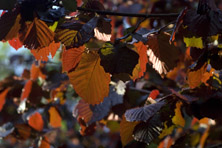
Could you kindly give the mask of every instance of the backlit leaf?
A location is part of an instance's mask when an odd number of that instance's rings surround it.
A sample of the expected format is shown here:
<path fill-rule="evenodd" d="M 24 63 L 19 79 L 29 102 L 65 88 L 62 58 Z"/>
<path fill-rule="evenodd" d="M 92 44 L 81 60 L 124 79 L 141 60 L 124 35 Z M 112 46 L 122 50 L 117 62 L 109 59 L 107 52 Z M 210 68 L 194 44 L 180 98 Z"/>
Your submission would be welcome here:
<path fill-rule="evenodd" d="M 20 41 L 18 37 L 17 37 L 13 39 L 8 41 L 10 45 L 11 46 L 17 50 L 23 46 L 23 45 Z"/>
<path fill-rule="evenodd" d="M 151 63 L 153 68 L 160 74 L 166 74 L 175 67 L 177 66 L 177 62 L 179 55 L 179 49 L 177 49 L 174 45 L 169 43 L 170 35 L 167 33 L 161 33 L 159 34 L 152 34 L 148 36 L 148 49 L 147 54 Z"/>
<path fill-rule="evenodd" d="M 54 37 L 54 32 L 50 30 L 47 24 L 43 21 L 37 18 L 35 18 L 31 24 L 26 24 L 27 29 L 20 37 L 20 39 L 23 43 L 26 48 L 31 49 L 41 49 L 49 46 L 52 41 L 53 43 Z"/>
<path fill-rule="evenodd" d="M 139 55 L 139 62 L 136 66 L 133 71 L 133 80 L 134 80 L 143 76 L 145 71 L 146 71 L 146 65 L 148 62 L 148 58 L 146 52 L 147 54 L 147 46 L 146 46 L 141 42 L 136 43 L 134 44 L 136 48 L 136 50 Z"/>
<path fill-rule="evenodd" d="M 172 121 L 173 123 L 182 127 L 186 126 L 185 125 L 185 120 L 182 115 L 181 110 L 182 102 L 177 102 L 176 105 L 175 111 L 175 115 L 172 119 Z"/>
<path fill-rule="evenodd" d="M 106 73 L 103 68 L 100 64 L 100 58 L 96 51 L 92 51 L 88 53 L 83 53 L 82 57 L 79 64 L 78 65 L 75 70 L 75 71 L 69 73 L 68 75 L 71 83 L 78 94 L 81 97 L 88 103 L 91 104 L 97 104 L 102 102 L 104 98 L 108 96 L 109 90 L 110 74 Z"/>
<path fill-rule="evenodd" d="M 82 119 L 86 122 L 84 123 L 88 123 L 91 119 L 93 113 L 90 108 L 89 104 L 87 103 L 82 99 L 78 102 L 78 103 L 74 110 L 74 113 L 73 113 L 76 118 L 77 118 L 77 117 Z"/>
<path fill-rule="evenodd" d="M 30 93 L 32 89 L 32 84 L 33 84 L 32 80 L 28 80 L 30 81 L 27 81 L 22 91 L 22 92 L 20 100 L 23 101 L 23 100 L 28 98 Z"/>
<path fill-rule="evenodd" d="M 50 125 L 54 128 L 56 128 L 61 127 L 61 123 L 62 119 L 55 107 L 50 107 L 49 112 L 49 117 L 50 115 L 49 121 Z"/>
<path fill-rule="evenodd" d="M 99 17 L 94 17 L 91 19 L 86 23 L 82 22 L 78 20 L 72 20 L 68 22 L 66 22 L 59 27 L 61 28 L 56 34 L 56 36 L 57 40 L 62 42 L 67 48 L 78 47 L 83 45 L 83 44 L 88 42 L 94 35 L 94 29 L 97 25 L 97 23 L 99 19 Z"/>
<path fill-rule="evenodd" d="M 44 124 L 44 122 L 40 113 L 36 112 L 30 116 L 28 120 L 28 124 L 33 128 L 38 131 L 42 131 Z"/>
<path fill-rule="evenodd" d="M 129 142 L 133 140 L 133 136 L 132 138 L 134 127 L 140 123 L 138 122 L 130 122 L 126 121 L 126 120 L 124 116 L 120 123 L 120 131 L 121 141 L 123 145 L 124 146 L 128 144 Z"/>
<path fill-rule="evenodd" d="M 48 61 L 48 56 L 51 55 L 53 59 L 54 55 L 55 57 L 56 52 L 60 47 L 60 43 L 57 43 L 53 42 L 47 47 L 46 47 L 36 50 L 32 49 L 34 50 L 31 50 L 31 52 L 34 56 L 36 60 L 47 61 Z"/>
<path fill-rule="evenodd" d="M 62 64 L 63 72 L 68 72 L 76 67 L 79 62 L 81 59 L 83 53 L 85 49 L 85 46 L 81 46 L 78 48 L 72 48 L 67 50 L 64 48 L 63 47 L 62 58 Z"/>
<path fill-rule="evenodd" d="M 0 94 L 0 112 L 2 110 L 5 103 L 6 96 L 8 92 L 10 89 L 11 88 L 8 88 L 6 89 L 2 92 Z"/>
<path fill-rule="evenodd" d="M 186 45 L 186 47 L 194 47 L 202 49 L 204 46 L 203 45 L 203 41 L 201 37 L 198 38 L 194 37 L 190 38 L 184 37 L 184 41 Z"/>

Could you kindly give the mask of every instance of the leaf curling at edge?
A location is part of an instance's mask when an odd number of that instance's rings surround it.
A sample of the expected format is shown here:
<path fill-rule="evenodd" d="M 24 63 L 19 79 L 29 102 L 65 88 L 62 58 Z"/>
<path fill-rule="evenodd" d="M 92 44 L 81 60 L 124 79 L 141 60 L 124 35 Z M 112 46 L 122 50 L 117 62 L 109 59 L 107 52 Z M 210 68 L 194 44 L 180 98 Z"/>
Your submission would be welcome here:
<path fill-rule="evenodd" d="M 100 58 L 97 52 L 95 51 L 91 51 L 88 53 L 83 53 L 82 57 L 79 64 L 73 72 L 68 73 L 68 75 L 70 79 L 70 81 L 78 95 L 84 99 L 87 103 L 92 104 L 92 105 L 101 103 L 105 97 L 107 97 L 109 92 L 110 74 L 106 73 L 103 68 L 100 64 Z"/>
<path fill-rule="evenodd" d="M 128 47 L 127 48 L 127 44 L 125 44 L 121 43 L 116 45 L 108 42 L 106 43 L 105 43 L 103 47 L 99 50 L 99 55 L 100 53 L 101 60 L 100 64 L 104 67 L 105 71 L 110 73 L 112 74 L 127 73 L 131 75 L 135 66 L 136 66 L 138 62 L 139 56 L 136 52 Z"/>
<path fill-rule="evenodd" d="M 165 32 L 161 32 L 160 34 L 150 34 L 148 37 L 148 43 L 147 41 L 148 47 L 147 54 L 149 58 L 149 62 L 151 62 L 153 68 L 162 76 L 166 74 L 175 67 L 177 66 L 177 62 L 179 58 L 179 49 L 172 44 L 169 43 L 170 36 L 171 35 Z"/>

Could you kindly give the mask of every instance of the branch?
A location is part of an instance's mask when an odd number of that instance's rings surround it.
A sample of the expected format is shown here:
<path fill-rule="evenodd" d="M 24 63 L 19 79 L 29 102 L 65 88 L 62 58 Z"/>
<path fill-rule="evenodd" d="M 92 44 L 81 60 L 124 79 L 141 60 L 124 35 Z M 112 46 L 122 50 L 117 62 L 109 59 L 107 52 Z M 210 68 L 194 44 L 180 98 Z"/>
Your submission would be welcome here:
<path fill-rule="evenodd" d="M 85 8 L 77 7 L 77 10 L 87 12 L 93 12 L 97 13 L 101 15 L 108 15 L 119 16 L 134 17 L 152 18 L 169 18 L 176 17 L 180 14 L 178 13 L 159 14 L 146 14 L 136 13 L 138 14 L 132 13 L 124 13 L 116 12 L 108 11 L 98 10 Z"/>

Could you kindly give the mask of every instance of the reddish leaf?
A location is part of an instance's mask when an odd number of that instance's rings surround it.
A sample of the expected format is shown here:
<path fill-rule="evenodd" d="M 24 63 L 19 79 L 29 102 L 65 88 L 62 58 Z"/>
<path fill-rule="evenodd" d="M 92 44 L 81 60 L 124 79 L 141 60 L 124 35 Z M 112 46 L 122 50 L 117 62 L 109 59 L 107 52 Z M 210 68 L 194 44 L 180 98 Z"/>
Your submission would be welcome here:
<path fill-rule="evenodd" d="M 42 77 L 40 78 L 44 79 L 46 78 L 46 74 L 45 76 L 41 71 L 40 66 L 36 66 L 33 62 L 30 72 L 30 78 L 31 80 L 35 80 L 39 77 Z"/>
<path fill-rule="evenodd" d="M 85 49 L 85 46 L 81 46 L 78 48 L 73 48 L 66 50 L 64 47 L 62 54 L 62 64 L 63 72 L 68 72 L 73 69 L 74 69 L 81 59 L 83 53 Z"/>
<path fill-rule="evenodd" d="M 80 125 L 81 129 L 80 130 L 80 134 L 83 136 L 90 136 L 91 135 L 95 132 L 96 128 L 96 124 L 94 123 L 88 126 L 87 125 L 84 120 L 85 119 L 79 118 L 77 119 Z"/>
<path fill-rule="evenodd" d="M 159 90 L 155 89 L 154 91 L 153 89 L 149 95 L 149 97 L 153 98 L 151 99 L 156 99 L 159 94 Z"/>
<path fill-rule="evenodd" d="M 81 99 L 76 107 L 74 111 L 74 114 L 80 118 L 81 118 L 86 122 L 84 123 L 88 123 L 90 121 L 93 114 L 93 113 L 90 108 L 89 104 L 87 103 L 82 99 Z"/>
<path fill-rule="evenodd" d="M 23 45 L 20 41 L 18 37 L 17 37 L 13 39 L 8 41 L 11 46 L 17 50 L 23 46 Z"/>
<path fill-rule="evenodd" d="M 27 98 L 28 98 L 30 93 L 32 89 L 32 84 L 33 84 L 32 80 L 29 80 L 25 85 L 22 91 L 21 97 L 20 100 L 22 101 Z"/>
<path fill-rule="evenodd" d="M 45 47 L 38 50 L 31 50 L 31 52 L 34 56 L 36 60 L 47 61 L 48 61 L 48 57 L 51 53 L 52 58 L 55 56 L 56 52 L 60 47 L 60 43 L 57 43 L 53 42 L 47 47 Z"/>
<path fill-rule="evenodd" d="M 39 147 L 37 148 L 50 148 L 50 146 L 49 139 L 45 136 L 41 141 L 41 143 Z"/>
<path fill-rule="evenodd" d="M 6 89 L 2 92 L 0 94 L 0 112 L 2 110 L 5 103 L 6 96 L 8 92 L 10 89 L 11 88 L 8 88 Z"/>
<path fill-rule="evenodd" d="M 132 75 L 133 80 L 134 80 L 143 76 L 145 71 L 146 71 L 146 64 L 148 63 L 147 50 L 147 46 L 142 43 L 143 42 L 139 42 L 134 44 L 136 48 L 136 50 L 139 55 L 139 62 L 136 66 L 133 71 L 133 77 Z"/>
<path fill-rule="evenodd" d="M 29 117 L 28 123 L 31 127 L 38 131 L 42 131 L 44 124 L 44 122 L 40 113 L 37 112 L 33 114 Z"/>
<path fill-rule="evenodd" d="M 133 140 L 133 137 L 132 137 L 135 126 L 141 122 L 130 122 L 126 121 L 125 117 L 124 116 L 120 124 L 120 131 L 121 141 L 123 145 L 124 146 L 129 143 L 129 142 Z"/>
<path fill-rule="evenodd" d="M 106 73 L 103 68 L 100 64 L 100 58 L 97 52 L 96 51 L 92 51 L 89 53 L 84 53 L 81 58 L 80 62 L 74 71 L 68 74 L 68 75 L 73 86 L 76 91 L 79 95 L 81 97 L 88 103 L 91 104 L 98 104 L 102 102 L 105 96 L 106 97 L 107 97 L 109 92 L 110 74 Z"/>
<path fill-rule="evenodd" d="M 49 121 L 51 126 L 54 128 L 56 128 L 61 127 L 61 123 L 62 119 L 55 107 L 50 107 L 49 112 L 50 117 Z"/>

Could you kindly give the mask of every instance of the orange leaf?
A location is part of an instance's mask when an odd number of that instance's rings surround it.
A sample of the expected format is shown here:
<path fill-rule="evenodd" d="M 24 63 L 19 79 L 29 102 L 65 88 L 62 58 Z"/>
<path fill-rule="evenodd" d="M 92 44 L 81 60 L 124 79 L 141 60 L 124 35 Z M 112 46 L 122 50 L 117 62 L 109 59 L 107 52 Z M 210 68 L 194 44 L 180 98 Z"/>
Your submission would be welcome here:
<path fill-rule="evenodd" d="M 42 131 L 44 124 L 44 122 L 40 113 L 36 112 L 37 113 L 32 114 L 29 119 L 28 122 L 29 125 L 33 128 L 38 131 Z"/>
<path fill-rule="evenodd" d="M 155 89 L 154 90 L 153 89 L 149 95 L 149 97 L 153 98 L 151 99 L 156 99 L 159 94 L 159 90 Z"/>
<path fill-rule="evenodd" d="M 46 79 L 46 75 L 44 75 L 41 71 L 40 67 L 35 65 L 33 62 L 30 72 L 30 76 L 31 80 L 35 80 L 39 77 L 43 78 L 41 79 Z"/>
<path fill-rule="evenodd" d="M 46 137 L 44 137 L 41 141 L 41 143 L 39 147 L 40 148 L 50 148 L 50 146 L 49 139 Z"/>
<path fill-rule="evenodd" d="M 213 74 L 214 69 L 211 69 L 210 72 L 208 72 L 206 71 L 207 65 L 208 64 L 204 64 L 201 68 L 196 71 L 192 71 L 188 73 L 188 83 L 191 89 L 192 87 L 192 89 L 200 85 L 201 82 L 205 83 L 205 85 L 209 85 L 206 83 L 207 81 Z"/>
<path fill-rule="evenodd" d="M 143 76 L 145 71 L 146 71 L 146 64 L 148 63 L 147 50 L 147 46 L 142 43 L 143 42 L 139 42 L 134 44 L 137 50 L 136 50 L 139 55 L 139 61 L 135 68 L 134 67 L 132 79 L 134 80 Z"/>
<path fill-rule="evenodd" d="M 23 46 L 23 45 L 20 41 L 18 37 L 14 38 L 13 39 L 8 41 L 11 46 L 17 50 Z"/>
<path fill-rule="evenodd" d="M 9 88 L 5 89 L 2 93 L 1 91 L 0 98 L 0 112 L 2 110 L 5 103 L 6 95 L 7 95 L 9 90 L 11 89 Z"/>
<path fill-rule="evenodd" d="M 34 56 L 36 60 L 47 61 L 48 61 L 48 57 L 51 53 L 52 58 L 55 56 L 56 52 L 60 47 L 60 43 L 57 43 L 53 42 L 47 47 L 46 47 L 36 50 L 32 49 L 34 50 L 31 50 L 31 52 Z"/>
<path fill-rule="evenodd" d="M 49 118 L 50 122 L 50 125 L 54 128 L 56 128 L 61 127 L 61 123 L 62 119 L 55 107 L 50 107 L 49 111 L 50 119 Z"/>
<path fill-rule="evenodd" d="M 74 111 L 74 113 L 77 113 L 78 117 L 82 118 L 87 124 L 89 121 L 90 121 L 93 114 L 93 113 L 90 108 L 89 104 L 87 103 L 82 99 L 81 99 L 76 107 Z"/>
<path fill-rule="evenodd" d="M 132 137 L 134 129 L 136 125 L 140 123 L 141 122 L 130 122 L 126 121 L 126 119 L 124 115 L 123 118 L 120 124 L 120 131 L 121 141 L 123 145 L 124 146 L 128 144 L 129 142 L 133 140 L 133 135 Z"/>
<path fill-rule="evenodd" d="M 103 68 L 100 64 L 100 58 L 97 52 L 95 51 L 91 51 L 91 52 L 83 54 L 79 64 L 78 65 L 74 71 L 68 74 L 68 75 L 73 86 L 78 95 L 84 99 L 87 103 L 92 104 L 98 104 L 102 102 L 105 96 L 106 97 L 107 97 L 109 92 L 110 74 L 106 73 Z"/>
<path fill-rule="evenodd" d="M 88 126 L 87 126 L 85 122 L 82 118 L 78 117 L 77 119 L 80 125 L 81 129 L 80 130 L 80 134 L 83 136 L 89 136 L 93 134 L 95 132 L 96 128 L 96 124 L 94 123 L 93 123 Z"/>
<path fill-rule="evenodd" d="M 32 89 L 32 85 L 33 83 L 30 79 L 25 85 L 22 91 L 22 92 L 20 100 L 22 101 L 26 98 L 28 98 L 30 93 Z"/>
<path fill-rule="evenodd" d="M 23 33 L 22 31 L 23 34 L 21 34 L 20 39 L 23 43 L 26 48 L 31 49 L 40 49 L 49 46 L 52 41 L 53 43 L 54 37 L 54 32 L 50 30 L 47 24 L 43 21 L 37 18 L 35 18 L 31 24 L 26 24 L 26 29 Z"/>
<path fill-rule="evenodd" d="M 79 48 L 73 48 L 66 50 L 67 49 L 63 49 L 62 56 L 62 64 L 63 72 L 68 72 L 73 69 L 74 69 L 81 59 L 83 53 L 85 48 L 84 46 L 80 46 Z"/>

